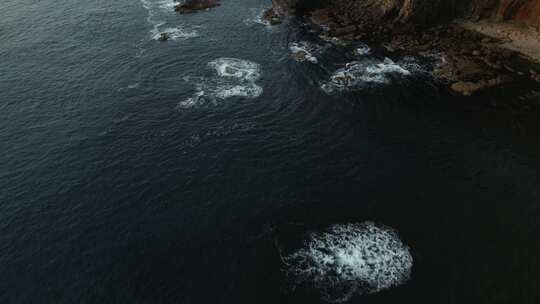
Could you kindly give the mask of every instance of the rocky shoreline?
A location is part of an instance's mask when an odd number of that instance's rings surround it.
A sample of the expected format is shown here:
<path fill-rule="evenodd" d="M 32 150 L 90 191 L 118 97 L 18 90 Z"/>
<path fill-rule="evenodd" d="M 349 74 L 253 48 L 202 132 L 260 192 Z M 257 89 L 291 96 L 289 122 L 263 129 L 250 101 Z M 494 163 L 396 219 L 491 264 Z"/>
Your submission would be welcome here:
<path fill-rule="evenodd" d="M 452 9 L 449 18 L 440 17 L 440 21 L 432 20 L 430 16 L 445 15 L 428 9 L 445 8 L 444 4 L 453 1 L 371 0 L 346 1 L 342 0 L 316 1 L 285 0 L 273 0 L 273 6 L 264 16 L 271 16 L 270 24 L 275 24 L 277 16 L 284 18 L 286 14 L 299 16 L 308 20 L 312 26 L 319 28 L 329 38 L 348 43 L 358 41 L 381 46 L 391 53 L 398 53 L 422 57 L 439 56 L 440 62 L 431 73 L 439 80 L 447 84 L 452 91 L 462 95 L 469 96 L 483 90 L 522 80 L 526 77 L 540 84 L 540 28 L 540 5 L 534 6 L 537 1 L 528 1 L 534 4 L 521 1 L 519 7 L 512 7 L 507 0 L 500 1 L 476 0 L 471 2 L 477 5 L 467 9 Z M 491 33 L 487 30 L 504 25 L 505 32 L 497 31 Z M 484 30 L 480 30 L 480 21 L 484 26 Z M 511 17 L 516 20 L 503 20 Z M 504 17 L 496 18 L 499 14 Z"/>

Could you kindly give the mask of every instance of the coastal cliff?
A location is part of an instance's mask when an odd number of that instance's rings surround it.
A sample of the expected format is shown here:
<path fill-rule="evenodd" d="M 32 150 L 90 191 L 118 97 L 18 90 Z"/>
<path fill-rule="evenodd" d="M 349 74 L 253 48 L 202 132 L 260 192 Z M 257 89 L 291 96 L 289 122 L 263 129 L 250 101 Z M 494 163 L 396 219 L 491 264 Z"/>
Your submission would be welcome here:
<path fill-rule="evenodd" d="M 432 72 L 439 79 L 446 83 L 454 91 L 463 95 L 470 95 L 487 88 L 496 87 L 510 82 L 523 81 L 524 77 L 540 83 L 540 34 L 540 0 L 273 0 L 274 10 L 288 12 L 288 14 L 308 19 L 313 25 L 321 28 L 326 35 L 344 42 L 360 41 L 380 45 L 389 51 L 428 57 L 435 55 L 440 56 L 441 62 Z"/>

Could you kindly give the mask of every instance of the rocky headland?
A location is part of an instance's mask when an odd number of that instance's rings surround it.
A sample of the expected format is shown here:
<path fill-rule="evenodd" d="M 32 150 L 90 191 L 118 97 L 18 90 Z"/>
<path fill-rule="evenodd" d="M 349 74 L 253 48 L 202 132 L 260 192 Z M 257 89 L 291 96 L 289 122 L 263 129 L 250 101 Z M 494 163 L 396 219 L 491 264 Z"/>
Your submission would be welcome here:
<path fill-rule="evenodd" d="M 438 56 L 440 62 L 432 69 L 435 77 L 447 84 L 454 92 L 464 95 L 471 95 L 479 91 L 504 84 L 528 79 L 540 84 L 540 0 L 273 0 L 273 7 L 265 15 L 273 23 L 278 23 L 278 17 L 288 15 L 307 19 L 313 26 L 321 29 L 329 38 L 338 39 L 344 43 L 358 41 L 380 45 L 390 52 L 429 57 Z"/>

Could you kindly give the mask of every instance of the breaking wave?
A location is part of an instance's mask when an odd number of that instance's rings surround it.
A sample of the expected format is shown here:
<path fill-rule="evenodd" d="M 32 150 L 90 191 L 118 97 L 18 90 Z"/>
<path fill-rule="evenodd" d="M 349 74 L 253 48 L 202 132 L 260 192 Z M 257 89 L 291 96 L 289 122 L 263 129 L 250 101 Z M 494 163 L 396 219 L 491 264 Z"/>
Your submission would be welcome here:
<path fill-rule="evenodd" d="M 301 286 L 305 288 L 312 288 L 319 292 L 323 300 L 332 303 L 340 303 L 349 300 L 352 296 L 379 292 L 402 284 L 410 278 L 413 263 L 413 259 L 409 249 L 400 239 L 396 231 L 390 228 L 370 222 L 355 224 L 342 224 L 332 226 L 325 231 L 311 234 L 305 242 L 303 247 L 287 255 L 283 258 L 286 264 L 286 274 L 291 280 L 294 288 Z"/>
<path fill-rule="evenodd" d="M 399 75 L 406 76 L 412 73 L 395 62 L 388 58 L 385 58 L 383 62 L 374 62 L 370 60 L 358 61 L 347 63 L 345 67 L 334 72 L 331 76 L 329 81 L 322 82 L 321 87 L 327 94 L 333 94 L 342 91 L 349 91 L 360 90 L 382 84 L 390 83 L 392 76 Z"/>

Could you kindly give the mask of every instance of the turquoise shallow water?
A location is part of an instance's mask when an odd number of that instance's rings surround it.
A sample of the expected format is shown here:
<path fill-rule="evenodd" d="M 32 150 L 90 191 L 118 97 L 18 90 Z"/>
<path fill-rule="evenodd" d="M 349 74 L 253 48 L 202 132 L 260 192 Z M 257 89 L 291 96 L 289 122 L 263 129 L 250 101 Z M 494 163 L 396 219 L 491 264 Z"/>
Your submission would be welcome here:
<path fill-rule="evenodd" d="M 495 95 L 485 94 L 473 101 L 449 95 L 421 70 L 431 62 L 390 56 L 395 65 L 408 70 L 408 75 L 383 62 L 387 55 L 374 47 L 370 55 L 358 57 L 348 48 L 322 41 L 297 21 L 272 28 L 259 23 L 257 17 L 269 3 L 261 0 L 224 1 L 218 9 L 187 16 L 174 14 L 171 1 L 6 1 L 0 4 L 0 268 L 0 299 L 2 303 L 323 303 L 318 291 L 307 287 L 291 291 L 279 253 L 296 246 L 305 234 L 336 224 L 372 221 L 393 227 L 410 249 L 414 262 L 410 280 L 399 287 L 371 295 L 352 296 L 350 303 L 394 303 L 398 301 L 425 303 L 538 303 L 540 242 L 538 238 L 540 146 L 538 142 L 537 101 L 539 88 L 519 84 Z M 373 72 L 361 75 L 354 92 L 322 90 L 335 73 L 354 60 Z M 296 62 L 290 57 L 292 42 L 307 46 L 318 62 Z M 154 39 L 157 33 L 170 30 L 174 39 L 162 44 Z"/>

